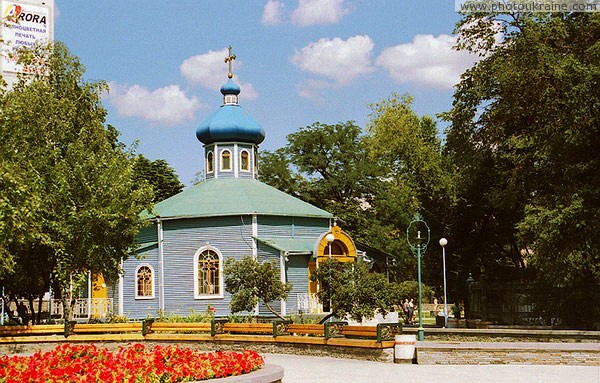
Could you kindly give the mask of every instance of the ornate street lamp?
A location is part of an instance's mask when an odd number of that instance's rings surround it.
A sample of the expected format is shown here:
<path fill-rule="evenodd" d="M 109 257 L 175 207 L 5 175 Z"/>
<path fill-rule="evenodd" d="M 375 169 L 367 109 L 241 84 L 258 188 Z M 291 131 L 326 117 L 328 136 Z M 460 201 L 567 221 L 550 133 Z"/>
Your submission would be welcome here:
<path fill-rule="evenodd" d="M 329 269 L 329 277 L 328 286 L 329 304 L 329 308 L 330 312 L 332 311 L 331 290 L 331 271 L 332 249 L 332 244 L 335 240 L 335 237 L 333 233 L 328 233 L 325 238 L 328 244 L 329 256 L 329 262 L 330 260 Z"/>
<path fill-rule="evenodd" d="M 424 330 L 422 322 L 422 294 L 421 271 L 421 257 L 425 252 L 430 240 L 430 228 L 418 212 L 410 223 L 407 229 L 407 241 L 412 251 L 416 254 L 418 262 L 418 313 L 419 319 L 418 338 L 419 342 L 424 340 Z"/>
<path fill-rule="evenodd" d="M 443 270 L 444 292 L 444 315 L 445 319 L 444 326 L 446 329 L 448 326 L 448 320 L 447 299 L 447 295 L 446 274 L 446 259 L 445 246 L 446 246 L 448 242 L 446 238 L 442 238 L 438 241 L 443 250 Z"/>

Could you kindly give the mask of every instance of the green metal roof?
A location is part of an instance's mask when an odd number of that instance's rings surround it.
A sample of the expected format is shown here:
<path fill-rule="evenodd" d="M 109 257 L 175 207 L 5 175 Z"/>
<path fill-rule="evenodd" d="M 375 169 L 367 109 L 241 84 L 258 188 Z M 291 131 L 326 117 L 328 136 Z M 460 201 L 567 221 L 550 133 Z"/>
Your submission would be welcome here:
<path fill-rule="evenodd" d="M 312 254 L 315 246 L 316 238 L 292 237 L 281 237 L 259 238 L 255 238 L 260 242 L 276 249 L 280 251 L 286 251 L 290 253 L 301 253 Z"/>
<path fill-rule="evenodd" d="M 333 218 L 332 214 L 325 211 L 257 180 L 232 178 L 224 179 L 220 178 L 208 180 L 188 188 L 178 194 L 156 204 L 151 214 L 143 211 L 142 216 L 147 218 L 158 217 L 167 219 L 224 216 L 246 214 L 326 218 Z"/>
<path fill-rule="evenodd" d="M 158 243 L 157 241 L 153 241 L 151 242 L 146 242 L 138 244 L 138 246 L 135 250 L 135 252 L 142 252 L 147 250 L 158 245 Z"/>

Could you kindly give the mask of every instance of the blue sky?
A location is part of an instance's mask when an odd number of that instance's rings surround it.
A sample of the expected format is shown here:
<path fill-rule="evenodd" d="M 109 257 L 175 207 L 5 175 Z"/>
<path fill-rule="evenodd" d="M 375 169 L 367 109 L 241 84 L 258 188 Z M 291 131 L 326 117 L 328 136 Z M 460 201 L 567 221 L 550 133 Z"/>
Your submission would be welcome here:
<path fill-rule="evenodd" d="M 189 185 L 202 167 L 203 145 L 195 139 L 195 131 L 200 122 L 222 104 L 219 88 L 227 80 L 226 47 L 231 45 L 237 58 L 233 64 L 234 80 L 241 85 L 240 105 L 262 125 L 267 135 L 260 149 L 273 150 L 285 145 L 288 134 L 316 122 L 330 124 L 352 120 L 364 129 L 369 119 L 369 105 L 395 93 L 410 93 L 414 98 L 414 108 L 419 115 L 434 115 L 451 108 L 453 87 L 463 71 L 474 63 L 477 58 L 451 49 L 454 42 L 453 29 L 459 18 L 452 1 L 376 0 L 250 0 L 96 1 L 55 0 L 55 39 L 64 42 L 86 67 L 86 80 L 107 80 L 112 91 L 102 100 L 108 111 L 107 121 L 121 131 L 121 139 L 127 146 L 138 140 L 137 151 L 152 159 L 165 159 L 176 171 L 184 184 Z"/>

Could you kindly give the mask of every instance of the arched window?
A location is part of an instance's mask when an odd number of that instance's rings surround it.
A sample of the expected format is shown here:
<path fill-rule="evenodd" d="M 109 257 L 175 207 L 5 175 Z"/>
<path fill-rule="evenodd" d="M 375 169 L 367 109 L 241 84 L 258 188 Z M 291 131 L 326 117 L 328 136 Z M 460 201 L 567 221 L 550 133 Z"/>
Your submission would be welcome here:
<path fill-rule="evenodd" d="M 207 173 L 212 173 L 214 170 L 214 155 L 212 151 L 207 154 Z"/>
<path fill-rule="evenodd" d="M 221 153 L 221 170 L 231 170 L 231 152 L 228 150 L 223 150 Z"/>
<path fill-rule="evenodd" d="M 195 294 L 196 298 L 207 298 L 222 297 L 222 275 L 221 256 L 217 250 L 211 247 L 205 247 L 198 251 L 195 258 L 195 271 L 196 276 L 195 283 Z"/>
<path fill-rule="evenodd" d="M 331 242 L 331 252 L 332 256 L 345 256 L 347 255 L 347 251 L 345 248 L 344 244 L 340 241 L 335 240 L 332 244 Z M 327 254 L 328 256 L 328 249 L 326 249 Z"/>
<path fill-rule="evenodd" d="M 136 274 L 136 299 L 150 299 L 154 298 L 154 285 L 153 281 L 154 275 L 152 267 L 148 265 L 142 265 L 137 268 Z"/>
<path fill-rule="evenodd" d="M 249 171 L 250 169 L 250 159 L 248 151 L 244 150 L 242 150 L 240 156 L 240 169 L 243 171 Z"/>

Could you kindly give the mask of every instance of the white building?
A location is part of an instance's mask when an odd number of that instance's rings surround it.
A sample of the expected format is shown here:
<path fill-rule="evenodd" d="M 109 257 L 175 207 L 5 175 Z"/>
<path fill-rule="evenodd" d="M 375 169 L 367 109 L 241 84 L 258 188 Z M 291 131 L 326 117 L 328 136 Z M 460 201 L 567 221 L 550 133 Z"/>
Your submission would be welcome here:
<path fill-rule="evenodd" d="M 20 0 L 14 1 L 0 0 L 2 22 L 0 25 L 0 35 L 1 39 L 0 48 L 0 72 L 4 81 L 6 81 L 9 87 L 16 82 L 18 74 L 23 73 L 24 68 L 17 64 L 18 56 L 17 54 L 20 49 L 30 47 L 38 43 L 48 42 L 53 40 L 54 36 L 54 0 Z"/>

